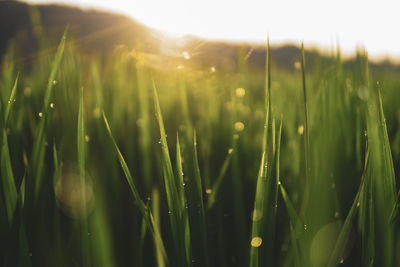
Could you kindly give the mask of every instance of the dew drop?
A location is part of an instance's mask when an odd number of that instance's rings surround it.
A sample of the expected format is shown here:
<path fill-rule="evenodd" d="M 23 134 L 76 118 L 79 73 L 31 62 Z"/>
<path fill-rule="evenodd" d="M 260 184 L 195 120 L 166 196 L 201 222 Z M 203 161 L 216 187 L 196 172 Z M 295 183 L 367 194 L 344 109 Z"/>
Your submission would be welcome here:
<path fill-rule="evenodd" d="M 90 142 L 90 136 L 86 135 L 85 138 L 85 140 L 87 143 Z"/>
<path fill-rule="evenodd" d="M 215 72 L 216 70 L 216 69 L 213 65 L 210 69 L 211 72 Z"/>
<path fill-rule="evenodd" d="M 52 103 L 50 104 L 50 108 L 54 109 L 55 105 L 56 104 Z"/>
<path fill-rule="evenodd" d="M 251 241 L 251 246 L 254 247 L 260 247 L 262 243 L 262 238 L 257 236 L 258 237 L 253 237 Z"/>
<path fill-rule="evenodd" d="M 212 189 L 208 188 L 206 190 L 206 194 L 210 195 L 212 193 Z"/>
<path fill-rule="evenodd" d="M 43 113 L 41 112 L 39 112 L 38 115 L 41 119 L 43 117 Z"/>
<path fill-rule="evenodd" d="M 305 224 L 304 223 L 303 227 L 306 232 L 307 229 L 307 225 Z"/>
<path fill-rule="evenodd" d="M 52 85 L 54 85 L 58 84 L 57 83 L 56 79 L 55 81 L 54 79 L 52 83 L 54 84 Z"/>

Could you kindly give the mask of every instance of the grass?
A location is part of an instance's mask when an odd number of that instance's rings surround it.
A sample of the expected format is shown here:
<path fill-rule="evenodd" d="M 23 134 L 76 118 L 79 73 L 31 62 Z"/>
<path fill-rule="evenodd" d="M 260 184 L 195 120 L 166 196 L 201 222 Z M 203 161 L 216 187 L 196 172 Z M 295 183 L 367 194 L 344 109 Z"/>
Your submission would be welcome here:
<path fill-rule="evenodd" d="M 17 48 L 11 47 L 1 63 L 0 92 L 1 169 L 0 210 L 0 266 L 202 266 L 399 266 L 398 190 L 400 118 L 398 101 L 400 84 L 397 71 L 369 70 L 367 54 L 359 52 L 354 65 L 343 62 L 338 50 L 329 58 L 306 59 L 303 44 L 299 49 L 299 69 L 279 69 L 271 59 L 268 39 L 265 70 L 251 68 L 245 58 L 248 48 L 244 46 L 239 50 L 237 68 L 234 72 L 217 68 L 210 71 L 188 65 L 183 68 L 162 70 L 153 67 L 137 43 L 133 51 L 121 46 L 105 58 L 83 55 L 67 41 L 67 29 L 59 43 L 44 56 L 34 59 L 32 69 L 15 62 Z M 49 46 L 50 41 L 42 41 L 41 46 Z"/>

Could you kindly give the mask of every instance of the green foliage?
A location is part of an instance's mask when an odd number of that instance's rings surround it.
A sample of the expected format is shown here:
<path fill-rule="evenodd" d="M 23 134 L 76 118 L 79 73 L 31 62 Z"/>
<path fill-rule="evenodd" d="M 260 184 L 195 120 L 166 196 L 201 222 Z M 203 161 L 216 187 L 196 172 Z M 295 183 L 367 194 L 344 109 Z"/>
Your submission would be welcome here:
<path fill-rule="evenodd" d="M 46 56 L 33 59 L 31 69 L 20 66 L 15 59 L 17 49 L 11 48 L 2 64 L 0 104 L 0 182 L 0 266 L 177 266 L 337 266 L 396 266 L 400 264 L 397 184 L 400 158 L 399 142 L 400 126 L 398 98 L 399 74 L 395 71 L 369 70 L 367 56 L 359 52 L 354 64 L 343 63 L 339 51 L 329 59 L 307 58 L 302 44 L 295 69 L 280 69 L 270 56 L 268 40 L 265 70 L 253 69 L 247 64 L 248 47 L 243 45 L 238 56 L 238 69 L 233 71 L 220 68 L 198 69 L 194 61 L 177 69 L 171 67 L 160 69 L 152 56 L 141 52 L 140 42 L 133 51 L 122 46 L 103 58 L 82 55 L 72 43 L 66 41 L 66 29 L 56 50 L 48 49 Z M 42 40 L 42 45 L 47 47 L 50 42 Z"/>

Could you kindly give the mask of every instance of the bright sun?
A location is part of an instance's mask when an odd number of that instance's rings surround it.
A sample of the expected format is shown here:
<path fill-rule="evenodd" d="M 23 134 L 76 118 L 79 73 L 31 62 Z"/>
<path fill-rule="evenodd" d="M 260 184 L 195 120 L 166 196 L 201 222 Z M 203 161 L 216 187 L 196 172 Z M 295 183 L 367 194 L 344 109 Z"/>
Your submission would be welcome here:
<path fill-rule="evenodd" d="M 394 0 L 381 0 L 378 5 L 376 1 L 366 0 L 338 0 L 334 1 L 304 0 L 300 1 L 294 0 L 204 0 L 200 1 L 196 0 L 89 0 L 82 1 L 76 0 L 41 0 L 35 1 L 31 0 L 27 2 L 60 2 L 88 7 L 97 7 L 126 14 L 152 27 L 174 34 L 192 34 L 214 39 L 265 41 L 268 32 L 273 42 L 299 42 L 303 39 L 306 45 L 316 45 L 328 48 L 333 47 L 338 40 L 342 48 L 348 52 L 353 52 L 357 46 L 364 46 L 372 55 L 381 56 L 388 54 L 400 57 L 400 38 L 393 31 L 397 23 L 397 6 Z"/>

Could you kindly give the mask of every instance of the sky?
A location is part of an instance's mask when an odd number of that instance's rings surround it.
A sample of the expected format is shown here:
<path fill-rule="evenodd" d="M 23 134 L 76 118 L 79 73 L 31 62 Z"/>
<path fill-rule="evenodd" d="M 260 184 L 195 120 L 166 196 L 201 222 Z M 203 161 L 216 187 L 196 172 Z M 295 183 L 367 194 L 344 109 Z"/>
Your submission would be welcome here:
<path fill-rule="evenodd" d="M 86 8 L 98 8 L 125 14 L 149 26 L 177 36 L 191 34 L 211 39 L 239 41 L 248 41 L 265 42 L 268 33 L 272 44 L 291 42 L 296 43 L 304 42 L 306 46 L 317 46 L 327 49 L 335 48 L 338 42 L 343 52 L 349 54 L 354 53 L 357 47 L 367 49 L 370 56 L 377 58 L 391 56 L 400 59 L 400 36 L 397 30 L 400 23 L 400 1 L 397 5 L 395 0 L 382 0 L 378 1 L 364 0 L 273 0 L 138 0 L 28 0 L 25 2 L 44 3 L 65 3 L 71 5 L 76 5 Z"/>

